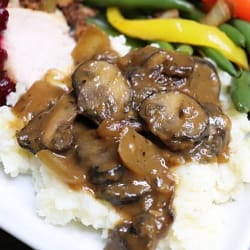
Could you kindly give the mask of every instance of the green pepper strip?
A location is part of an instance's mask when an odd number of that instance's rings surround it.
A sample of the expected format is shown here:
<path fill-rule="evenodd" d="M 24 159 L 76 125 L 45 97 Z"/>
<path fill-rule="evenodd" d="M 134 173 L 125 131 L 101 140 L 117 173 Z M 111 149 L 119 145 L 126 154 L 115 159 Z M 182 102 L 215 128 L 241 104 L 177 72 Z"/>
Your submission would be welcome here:
<path fill-rule="evenodd" d="M 187 1 L 183 0 L 130 0 L 85 0 L 84 3 L 91 5 L 89 6 L 105 7 L 116 6 L 121 8 L 134 9 L 138 8 L 141 9 L 159 9 L 163 10 L 170 9 L 177 9 L 184 12 L 188 13 L 188 16 L 195 20 L 200 20 L 203 16 L 204 14 L 200 11 L 193 5 Z"/>
<path fill-rule="evenodd" d="M 111 7 L 107 9 L 107 17 L 110 24 L 121 32 L 129 36 L 139 38 L 145 40 L 160 40 L 170 42 L 174 42 L 215 48 L 223 54 L 227 58 L 246 70 L 248 67 L 247 57 L 244 50 L 234 44 L 225 34 L 216 27 L 205 25 L 194 21 L 183 19 L 161 19 L 129 20 L 124 18 L 121 14 L 118 8 Z"/>

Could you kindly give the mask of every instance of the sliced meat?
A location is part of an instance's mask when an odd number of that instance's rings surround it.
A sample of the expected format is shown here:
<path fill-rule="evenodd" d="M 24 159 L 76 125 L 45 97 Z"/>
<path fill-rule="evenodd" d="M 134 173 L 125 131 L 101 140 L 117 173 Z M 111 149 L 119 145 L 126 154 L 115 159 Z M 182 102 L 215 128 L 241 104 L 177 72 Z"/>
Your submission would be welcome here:
<path fill-rule="evenodd" d="M 148 130 L 154 134 L 172 150 L 182 150 L 192 148 L 195 141 L 200 141 L 204 136 L 208 126 L 208 116 L 206 112 L 198 102 L 193 98 L 185 94 L 178 91 L 172 91 L 168 92 L 160 92 L 150 96 L 141 104 L 140 115 L 145 122 Z"/>
<path fill-rule="evenodd" d="M 71 73 L 74 66 L 74 63 L 71 54 L 76 42 L 69 35 L 69 28 L 64 18 L 60 15 L 51 14 L 40 11 L 33 11 L 29 9 L 19 8 L 8 8 L 8 10 L 10 17 L 8 21 L 8 27 L 5 31 L 4 36 L 4 46 L 8 54 L 8 59 L 6 63 L 6 69 L 8 73 L 15 82 L 20 82 L 25 89 L 29 89 L 35 81 L 42 79 L 45 74 L 51 69 L 56 69 L 62 72 L 65 76 Z"/>
<path fill-rule="evenodd" d="M 71 95 L 65 94 L 60 98 L 56 104 L 49 109 L 44 111 L 40 113 L 31 120 L 22 130 L 17 133 L 17 137 L 19 145 L 31 151 L 31 152 L 36 153 L 40 150 L 45 149 L 49 149 L 54 152 L 59 152 L 64 151 L 70 148 L 73 144 L 74 140 L 73 129 L 72 124 L 77 114 L 76 107 L 74 99 Z"/>
<path fill-rule="evenodd" d="M 114 118 L 115 119 L 120 119 L 124 118 L 128 115 L 131 93 L 127 82 L 116 65 L 109 63 L 105 61 L 99 61 L 91 60 L 82 64 L 77 68 L 72 77 L 73 81 L 73 86 L 76 94 L 78 107 L 81 114 L 89 118 L 99 125 L 104 119 Z"/>

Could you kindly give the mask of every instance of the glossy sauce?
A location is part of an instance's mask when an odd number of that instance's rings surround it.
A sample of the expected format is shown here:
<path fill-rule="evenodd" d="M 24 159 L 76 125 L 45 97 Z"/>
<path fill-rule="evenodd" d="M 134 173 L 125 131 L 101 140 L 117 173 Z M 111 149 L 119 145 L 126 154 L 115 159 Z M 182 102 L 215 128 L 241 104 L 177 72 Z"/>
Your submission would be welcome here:
<path fill-rule="evenodd" d="M 23 95 L 21 97 L 16 104 L 12 109 L 15 114 L 26 122 L 28 121 L 37 114 L 53 105 L 57 100 L 60 96 L 66 92 L 64 89 L 57 86 L 55 86 L 46 81 L 42 80 L 41 80 L 33 84 L 31 88 Z"/>
<path fill-rule="evenodd" d="M 174 88 L 190 94 L 193 98 L 197 98 L 206 112 L 210 115 L 208 119 L 221 120 L 221 134 L 216 134 L 213 142 L 214 148 L 210 149 L 210 142 L 201 140 L 200 142 L 193 141 L 194 145 L 192 149 L 181 152 L 177 151 L 172 151 L 157 138 L 145 129 L 145 125 L 140 119 L 130 120 L 105 119 L 98 125 L 92 123 L 85 117 L 78 115 L 71 125 L 74 136 L 74 144 L 68 151 L 54 152 L 44 149 L 38 151 L 37 156 L 66 184 L 74 190 L 89 189 L 96 198 L 103 199 L 109 202 L 122 214 L 124 219 L 110 234 L 105 250 L 136 250 L 141 249 L 150 250 L 155 249 L 159 239 L 165 235 L 173 220 L 173 213 L 171 209 L 171 203 L 173 198 L 175 182 L 174 176 L 170 173 L 169 168 L 179 165 L 191 160 L 202 161 L 212 161 L 225 162 L 228 158 L 228 132 L 231 124 L 220 110 L 218 97 L 219 93 L 219 86 L 215 83 L 214 72 L 201 64 L 195 64 L 194 75 L 188 80 L 181 81 L 182 86 L 175 86 L 171 79 L 171 84 L 163 83 L 157 83 L 161 77 L 159 71 L 153 86 L 153 91 L 160 91 Z M 26 123 L 33 117 L 55 105 L 61 96 L 67 92 L 62 89 L 42 81 L 37 81 L 28 92 L 24 94 L 12 110 Z M 138 107 L 142 97 L 147 94 L 143 88 L 149 84 L 153 77 L 150 67 L 163 55 L 157 55 L 145 64 L 150 68 L 140 68 L 139 73 L 134 75 L 134 69 L 139 65 L 126 65 L 134 55 L 132 54 L 119 63 L 121 69 L 134 79 L 134 88 L 139 91 L 134 100 L 135 111 Z M 189 65 L 193 59 L 188 59 L 185 72 L 177 72 L 188 78 L 192 71 Z M 201 99 L 204 92 L 210 92 L 205 94 L 204 105 Z M 210 130 L 214 131 L 211 124 Z M 202 85 L 198 86 L 201 81 Z"/>

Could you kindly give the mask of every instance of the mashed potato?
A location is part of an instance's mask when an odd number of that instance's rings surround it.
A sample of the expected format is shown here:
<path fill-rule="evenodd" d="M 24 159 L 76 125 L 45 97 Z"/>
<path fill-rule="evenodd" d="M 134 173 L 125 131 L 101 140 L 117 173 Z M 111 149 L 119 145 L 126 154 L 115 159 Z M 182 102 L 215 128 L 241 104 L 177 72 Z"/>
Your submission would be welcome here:
<path fill-rule="evenodd" d="M 224 243 L 221 238 L 224 228 L 224 222 L 227 215 L 222 204 L 235 198 L 244 182 L 250 182 L 249 156 L 250 140 L 250 124 L 246 116 L 235 111 L 226 92 L 230 79 L 226 74 L 220 73 L 223 86 L 221 95 L 224 111 L 231 117 L 232 127 L 230 149 L 231 156 L 228 163 L 220 164 L 206 164 L 190 163 L 179 167 L 173 170 L 178 179 L 173 204 L 175 219 L 166 238 L 161 240 L 157 249 L 161 250 L 172 249 L 180 250 L 184 249 L 189 250 L 219 250 L 224 249 Z M 90 225 L 97 229 L 107 230 L 113 227 L 122 218 L 107 202 L 95 199 L 87 190 L 77 192 L 70 189 L 55 176 L 36 158 L 19 147 L 15 138 L 15 133 L 23 124 L 14 116 L 9 107 L 0 107 L 0 162 L 2 162 L 4 172 L 13 177 L 23 173 L 28 173 L 33 176 L 36 193 L 36 206 L 39 216 L 44 217 L 48 222 L 59 225 L 63 225 L 73 221 L 79 221 L 85 225 Z M 26 82 L 30 86 L 31 82 L 40 78 L 42 73 L 38 70 L 29 75 L 26 68 L 22 68 L 20 76 L 14 64 L 12 66 L 13 72 L 21 83 L 17 84 L 17 92 L 9 97 L 9 103 L 14 103 L 18 96 L 24 92 L 25 88 L 22 82 Z M 122 48 L 126 54 L 126 48 L 122 39 L 111 39 L 116 44 L 116 48 Z M 71 66 L 71 59 L 66 59 L 66 68 Z M 57 54 L 51 54 L 49 58 L 53 61 Z M 29 10 L 25 15 L 34 18 Z M 61 59 L 65 53 L 58 50 Z M 30 79 L 22 78 L 23 74 Z M 60 67 L 56 63 L 53 67 Z M 15 12 L 10 11 L 11 15 Z"/>

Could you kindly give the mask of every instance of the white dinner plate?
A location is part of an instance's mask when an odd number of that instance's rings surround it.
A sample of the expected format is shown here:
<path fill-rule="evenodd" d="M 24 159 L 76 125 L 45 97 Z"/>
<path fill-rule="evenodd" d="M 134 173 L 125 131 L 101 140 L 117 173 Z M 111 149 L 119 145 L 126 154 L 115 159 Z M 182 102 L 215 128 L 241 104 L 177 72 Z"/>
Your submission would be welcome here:
<path fill-rule="evenodd" d="M 44 250 L 103 250 L 104 242 L 101 238 L 101 233 L 76 223 L 72 223 L 66 226 L 61 227 L 51 225 L 37 216 L 35 209 L 35 196 L 31 177 L 27 176 L 20 176 L 14 179 L 6 176 L 0 168 L 0 226 L 5 230 L 28 245 L 35 249 Z M 250 186 L 246 185 L 244 189 L 237 198 L 237 200 L 226 204 L 226 212 L 230 213 L 228 221 L 225 221 L 225 231 L 221 238 L 224 242 L 224 250 L 247 250 L 250 244 Z"/>

